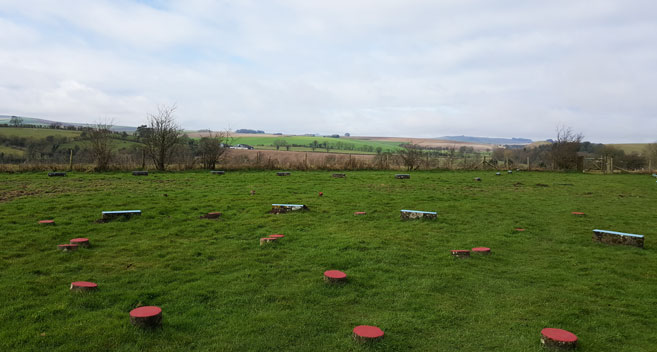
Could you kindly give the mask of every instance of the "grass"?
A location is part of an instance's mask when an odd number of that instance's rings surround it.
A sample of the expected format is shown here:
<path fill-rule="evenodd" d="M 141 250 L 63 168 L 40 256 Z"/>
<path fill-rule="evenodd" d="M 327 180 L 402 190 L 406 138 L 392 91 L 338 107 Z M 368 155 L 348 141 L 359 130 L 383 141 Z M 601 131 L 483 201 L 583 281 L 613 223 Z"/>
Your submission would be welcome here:
<path fill-rule="evenodd" d="M 348 172 L 346 179 L 332 179 L 329 172 L 294 172 L 288 177 L 276 177 L 273 172 L 229 172 L 220 177 L 206 172 L 156 173 L 142 178 L 123 173 L 89 174 L 73 172 L 62 178 L 47 178 L 44 173 L 0 174 L 0 240 L 3 248 L 0 258 L 0 350 L 55 351 L 409 351 L 541 351 L 538 334 L 543 327 L 559 327 L 579 335 L 581 351 L 653 351 L 657 339 L 652 332 L 657 311 L 657 252 L 654 246 L 654 200 L 657 195 L 654 179 L 646 176 L 520 173 L 495 177 L 492 172 L 413 172 L 410 180 L 395 180 L 392 172 Z M 594 227 L 646 235 L 646 249 L 591 243 Z M 143 332 L 129 324 L 128 311 L 143 304 L 163 307 L 163 328 Z M 374 346 L 358 346 L 349 337 L 354 325 L 379 325 L 387 336 Z M 141 209 L 144 215 L 125 221 L 94 223 L 102 210 Z M 476 247 L 492 247 L 493 255 L 454 261 L 448 250 Z M 438 211 L 438 221 L 399 221 L 399 209 Z M 77 237 L 89 237 L 93 248 L 72 253 L 57 252 L 56 245 Z M 332 287 L 322 283 L 322 272 L 329 269 L 343 270 L 350 276 L 347 285 Z M 277 215 L 267 213 L 272 203 L 305 203 L 311 211 Z M 67 289 L 71 281 L 97 281 L 100 290 L 90 294 L 73 294 Z M 258 238 L 277 232 L 287 236 L 273 247 L 260 248 Z M 223 211 L 222 220 L 201 220 L 198 216 L 211 211 Z M 58 225 L 42 228 L 36 221 L 52 217 Z M 570 211 L 584 211 L 587 217 L 572 217 Z M 353 216 L 353 211 L 368 211 L 366 216 Z M 513 232 L 514 227 L 525 227 L 526 232 Z M 483 182 L 471 181 L 481 175 Z"/>
<path fill-rule="evenodd" d="M 645 150 L 648 145 L 649 144 L 643 143 L 635 143 L 633 144 L 610 144 L 608 145 L 622 150 L 627 154 L 636 153 L 641 155 L 645 154 L 646 150 Z"/>
<path fill-rule="evenodd" d="M 27 138 L 42 139 L 48 136 L 61 136 L 73 138 L 74 137 L 78 137 L 81 133 L 81 131 L 76 131 L 64 130 L 45 128 L 22 128 L 8 127 L 6 128 L 0 128 L 0 135 L 11 136 L 15 136 L 23 138 Z"/>
<path fill-rule="evenodd" d="M 24 151 L 19 149 L 6 146 L 0 145 L 0 153 L 4 153 L 6 155 L 11 155 L 21 157 L 24 155 Z"/>
<path fill-rule="evenodd" d="M 399 147 L 400 143 L 396 142 L 361 140 L 349 138 L 312 137 L 306 136 L 282 136 L 280 137 L 240 137 L 234 138 L 233 144 L 246 144 L 254 146 L 274 147 L 274 141 L 280 139 L 285 140 L 288 144 L 309 145 L 314 141 L 316 141 L 321 144 L 327 142 L 331 145 L 334 145 L 339 142 L 346 144 L 353 144 L 356 148 L 362 146 L 371 146 L 375 149 L 380 146 L 383 151 L 389 150 L 392 151 L 396 151 Z M 318 151 L 326 150 L 321 148 L 315 149 Z M 281 146 L 281 150 L 285 150 L 285 148 Z"/>

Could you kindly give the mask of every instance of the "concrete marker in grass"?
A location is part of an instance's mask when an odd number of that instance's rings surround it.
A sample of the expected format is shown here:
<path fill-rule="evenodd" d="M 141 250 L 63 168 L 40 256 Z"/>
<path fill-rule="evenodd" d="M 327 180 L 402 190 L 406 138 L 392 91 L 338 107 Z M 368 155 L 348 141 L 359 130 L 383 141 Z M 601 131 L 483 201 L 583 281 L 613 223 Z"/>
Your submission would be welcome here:
<path fill-rule="evenodd" d="M 454 258 L 459 259 L 465 259 L 470 258 L 470 250 L 451 250 L 451 253 Z"/>
<path fill-rule="evenodd" d="M 57 246 L 60 251 L 67 252 L 74 251 L 78 249 L 78 245 L 76 244 L 61 244 Z"/>
<path fill-rule="evenodd" d="M 375 326 L 362 325 L 356 326 L 353 330 L 353 336 L 354 340 L 360 343 L 371 343 L 379 341 L 384 337 L 384 332 L 379 328 Z"/>
<path fill-rule="evenodd" d="M 224 175 L 225 173 L 225 171 L 211 171 L 211 174 L 214 175 Z"/>
<path fill-rule="evenodd" d="M 479 254 L 487 255 L 491 253 L 491 249 L 487 247 L 476 247 L 471 249 L 472 253 Z"/>
<path fill-rule="evenodd" d="M 70 244 L 75 244 L 81 247 L 85 247 L 86 248 L 90 247 L 90 242 L 88 238 L 74 238 L 69 241 Z"/>
<path fill-rule="evenodd" d="M 148 171 L 132 171 L 132 175 L 135 176 L 148 176 Z"/>
<path fill-rule="evenodd" d="M 355 216 L 366 215 L 366 212 L 360 211 L 356 211 L 358 212 L 354 212 L 354 214 Z"/>
<path fill-rule="evenodd" d="M 274 238 L 278 239 L 286 237 L 282 234 L 273 234 L 268 237 L 270 238 Z"/>
<path fill-rule="evenodd" d="M 544 347 L 553 349 L 562 350 L 571 350 L 576 348 L 578 339 L 576 335 L 568 331 L 562 329 L 552 328 L 545 328 L 541 330 L 541 342 Z"/>
<path fill-rule="evenodd" d="M 276 175 L 279 176 L 289 176 L 292 174 L 289 172 L 277 172 Z"/>
<path fill-rule="evenodd" d="M 121 217 L 123 217 L 127 219 L 132 218 L 130 217 L 141 215 L 141 210 L 123 210 L 119 211 L 102 211 L 102 219 L 100 220 L 107 221 Z"/>
<path fill-rule="evenodd" d="M 201 219 L 217 219 L 222 216 L 222 213 L 220 212 L 211 212 L 204 215 L 200 216 Z"/>
<path fill-rule="evenodd" d="M 333 284 L 346 283 L 347 279 L 347 275 L 343 272 L 338 270 L 328 270 L 324 272 L 324 280 L 325 282 Z"/>
<path fill-rule="evenodd" d="M 41 220 L 37 222 L 40 224 L 43 225 L 55 225 L 55 221 L 53 220 Z"/>
<path fill-rule="evenodd" d="M 130 311 L 130 322 L 134 325 L 143 328 L 152 328 L 157 327 L 161 325 L 162 317 L 162 309 L 156 306 L 145 306 L 136 308 Z"/>
<path fill-rule="evenodd" d="M 307 206 L 306 206 L 302 204 L 272 204 L 272 210 L 269 212 L 273 214 L 277 214 L 286 213 L 292 211 L 297 211 L 308 210 Z"/>
<path fill-rule="evenodd" d="M 578 216 L 585 216 L 585 213 L 581 212 L 574 211 L 570 213 L 573 215 Z"/>
<path fill-rule="evenodd" d="M 342 173 L 335 173 L 331 175 L 333 176 L 331 177 L 336 178 L 346 178 L 346 174 Z"/>
<path fill-rule="evenodd" d="M 48 175 L 50 177 L 61 177 L 66 176 L 66 173 L 64 172 L 49 172 Z"/>
<path fill-rule="evenodd" d="M 98 287 L 97 283 L 82 281 L 75 281 L 77 282 L 72 282 L 70 286 L 70 290 L 76 292 L 88 292 L 95 291 Z"/>
<path fill-rule="evenodd" d="M 436 212 L 426 211 L 410 210 L 402 209 L 401 212 L 401 219 L 403 220 L 422 219 L 426 219 L 433 220 L 437 218 L 437 214 Z"/>
<path fill-rule="evenodd" d="M 397 179 L 410 179 L 410 174 L 396 174 L 395 177 Z"/>
<path fill-rule="evenodd" d="M 592 239 L 594 242 L 598 242 L 607 244 L 620 245 L 626 245 L 644 248 L 644 236 L 642 235 L 632 234 L 613 231 L 594 229 Z"/>
<path fill-rule="evenodd" d="M 261 246 L 265 245 L 272 244 L 277 241 L 277 238 L 273 237 L 267 237 L 265 238 L 260 238 L 260 244 Z"/>

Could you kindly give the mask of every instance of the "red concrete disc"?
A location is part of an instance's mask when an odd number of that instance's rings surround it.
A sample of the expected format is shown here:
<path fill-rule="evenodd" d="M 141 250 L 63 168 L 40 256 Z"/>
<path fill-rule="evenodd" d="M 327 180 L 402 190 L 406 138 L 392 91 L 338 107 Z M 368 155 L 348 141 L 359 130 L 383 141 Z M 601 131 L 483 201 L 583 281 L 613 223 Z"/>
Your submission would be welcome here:
<path fill-rule="evenodd" d="M 471 251 L 476 252 L 490 252 L 490 248 L 484 247 L 476 247 L 471 249 L 473 250 Z"/>
<path fill-rule="evenodd" d="M 344 279 L 348 276 L 345 273 L 337 270 L 329 270 L 324 272 L 324 276 L 331 279 Z"/>
<path fill-rule="evenodd" d="M 73 282 L 72 281 L 71 286 L 77 287 L 90 288 L 97 288 L 98 285 L 96 283 L 90 282 L 80 281 L 76 281 L 78 282 Z"/>
<path fill-rule="evenodd" d="M 284 235 L 280 234 L 273 234 L 268 237 L 273 238 L 281 238 L 285 237 Z"/>
<path fill-rule="evenodd" d="M 42 224 L 53 224 L 54 222 L 54 220 L 41 220 L 37 223 Z"/>
<path fill-rule="evenodd" d="M 365 212 L 354 212 L 354 215 L 364 215 L 367 213 Z"/>
<path fill-rule="evenodd" d="M 451 250 L 452 253 L 468 253 L 471 251 L 467 250 Z"/>
<path fill-rule="evenodd" d="M 542 335 L 549 339 L 561 342 L 572 343 L 578 340 L 577 336 L 570 332 L 565 330 L 554 328 L 544 328 L 541 332 Z"/>
<path fill-rule="evenodd" d="M 523 228 L 516 228 L 513 230 L 520 232 L 522 232 L 526 230 Z"/>
<path fill-rule="evenodd" d="M 319 192 L 319 196 L 323 196 L 323 192 Z"/>
<path fill-rule="evenodd" d="M 161 308 L 160 308 L 156 306 L 144 306 L 142 307 L 136 308 L 129 312 L 131 317 L 140 318 L 146 318 L 155 316 L 161 313 L 162 312 Z"/>
<path fill-rule="evenodd" d="M 357 326 L 353 329 L 353 333 L 358 336 L 363 338 L 372 339 L 376 339 L 380 338 L 384 336 L 384 332 L 379 328 L 375 326 L 359 325 L 361 326 Z"/>
<path fill-rule="evenodd" d="M 85 238 L 74 238 L 76 239 L 72 239 L 71 238 L 70 243 L 73 244 L 84 242 L 89 242 L 89 239 Z"/>
<path fill-rule="evenodd" d="M 572 215 L 577 215 L 582 216 L 580 215 L 585 215 L 585 213 L 581 212 L 571 212 Z"/>

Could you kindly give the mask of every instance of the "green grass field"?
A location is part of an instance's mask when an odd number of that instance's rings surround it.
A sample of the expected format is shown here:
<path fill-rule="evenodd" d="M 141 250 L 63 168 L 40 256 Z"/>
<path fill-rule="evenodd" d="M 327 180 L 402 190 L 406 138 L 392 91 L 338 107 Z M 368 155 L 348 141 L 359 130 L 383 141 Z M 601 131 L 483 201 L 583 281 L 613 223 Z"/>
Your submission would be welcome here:
<path fill-rule="evenodd" d="M 370 146 L 375 149 L 380 146 L 384 152 L 385 150 L 394 151 L 399 150 L 399 144 L 401 143 L 395 142 L 362 140 L 347 138 L 311 137 L 302 136 L 283 136 L 279 137 L 238 137 L 233 139 L 233 144 L 246 144 L 254 146 L 257 149 L 275 149 L 274 140 L 283 139 L 290 145 L 294 144 L 299 145 L 310 145 L 314 140 L 321 144 L 327 142 L 331 145 L 334 145 L 339 142 L 346 144 L 352 144 L 356 147 L 366 146 Z M 306 148 L 302 150 L 298 147 L 293 150 L 302 151 L 310 151 L 310 148 Z M 331 149 L 332 152 L 341 152 L 340 150 Z M 315 151 L 321 151 L 326 149 L 318 148 Z M 281 150 L 285 150 L 285 148 L 281 146 Z M 342 152 L 347 152 L 349 151 L 343 150 Z"/>
<path fill-rule="evenodd" d="M 637 143 L 633 144 L 610 144 L 608 145 L 622 150 L 627 154 L 636 153 L 642 155 L 644 154 L 648 145 L 649 144 L 643 143 Z"/>
<path fill-rule="evenodd" d="M 551 326 L 571 331 L 580 337 L 579 352 L 655 351 L 657 336 L 653 331 L 657 317 L 657 260 L 654 200 L 657 195 L 655 180 L 645 175 L 597 175 L 519 172 L 497 177 L 491 172 L 414 172 L 409 180 L 393 179 L 394 172 L 348 172 L 346 179 L 332 179 L 329 172 L 294 172 L 287 178 L 269 172 L 228 172 L 221 177 L 204 172 L 158 173 L 136 178 L 126 173 L 69 173 L 67 177 L 47 178 L 45 173 L 0 174 L 0 320 L 0 351 L 515 351 L 540 351 L 540 329 Z M 646 234 L 646 249 L 593 243 L 590 239 L 594 228 Z M 129 310 L 146 304 L 163 307 L 163 328 L 144 332 L 129 324 Z M 350 337 L 354 325 L 378 325 L 387 335 L 374 346 L 359 346 Z M 103 210 L 141 209 L 144 215 L 125 221 L 95 223 Z M 478 246 L 492 247 L 493 255 L 455 261 L 450 255 L 451 249 L 467 249 Z M 399 209 L 438 211 L 437 221 L 400 221 Z M 71 253 L 60 253 L 55 246 L 76 237 L 89 237 L 94 247 Z M 273 203 L 302 203 L 310 208 L 305 213 L 267 214 Z M 327 286 L 321 274 L 330 268 L 347 272 L 350 281 L 342 286 Z M 68 290 L 71 281 L 92 281 L 100 284 L 97 292 L 76 295 Z M 271 247 L 260 247 L 259 239 L 275 232 L 287 236 Z M 223 211 L 221 220 L 201 220 L 198 216 L 211 211 Z M 38 226 L 37 220 L 53 218 L 57 226 Z M 584 211 L 587 217 L 574 217 L 570 211 Z M 353 216 L 353 211 L 367 211 L 366 216 Z"/>
<path fill-rule="evenodd" d="M 0 128 L 0 135 L 11 136 L 15 136 L 23 138 L 29 138 L 42 139 L 48 136 L 60 136 L 73 138 L 78 136 L 82 133 L 79 131 L 75 131 L 54 129 L 46 128 L 20 128 L 9 127 L 5 128 Z"/>
<path fill-rule="evenodd" d="M 0 153 L 4 153 L 6 155 L 10 155 L 20 157 L 24 155 L 24 151 L 20 149 L 0 145 Z"/>

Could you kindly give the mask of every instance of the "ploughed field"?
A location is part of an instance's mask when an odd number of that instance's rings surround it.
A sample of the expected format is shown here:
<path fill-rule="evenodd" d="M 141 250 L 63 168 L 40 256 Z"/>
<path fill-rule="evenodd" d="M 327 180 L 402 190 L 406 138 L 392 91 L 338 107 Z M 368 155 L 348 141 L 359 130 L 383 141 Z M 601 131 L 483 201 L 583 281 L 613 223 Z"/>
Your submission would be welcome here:
<path fill-rule="evenodd" d="M 129 173 L 69 174 L 65 177 L 46 177 L 46 173 L 0 174 L 0 350 L 69 351 L 176 351 L 180 350 L 215 351 L 541 351 L 540 330 L 547 327 L 571 331 L 579 337 L 579 351 L 653 351 L 657 345 L 657 237 L 656 214 L 657 183 L 646 175 L 595 175 L 517 172 L 495 176 L 494 171 L 466 172 L 411 172 L 411 179 L 395 179 L 392 171 L 346 172 L 346 178 L 331 178 L 331 172 L 294 172 L 283 178 L 270 171 L 211 173 L 207 172 L 152 173 L 148 176 L 133 176 Z M 645 235 L 645 249 L 592 243 L 593 228 Z M 138 306 L 162 307 L 162 327 L 148 331 L 130 324 L 129 312 Z M 383 340 L 363 346 L 352 339 L 352 329 L 358 325 L 374 325 L 386 332 Z M 141 216 L 98 224 L 102 211 L 141 209 Z M 437 211 L 437 220 L 400 220 L 400 209 Z M 493 254 L 455 260 L 450 250 L 489 246 Z M 268 214 L 272 203 L 304 204 L 310 210 L 283 214 Z M 88 237 L 92 246 L 67 253 L 56 247 L 78 237 Z M 330 286 L 322 280 L 325 270 L 340 270 L 347 274 L 347 283 Z M 92 281 L 99 285 L 95 292 L 70 292 L 72 281 Z M 261 246 L 259 239 L 274 233 L 286 235 L 274 243 Z M 219 219 L 200 219 L 209 212 L 221 212 Z M 37 224 L 43 219 L 55 219 L 55 226 Z M 572 216 L 572 211 L 585 212 L 585 216 Z"/>

